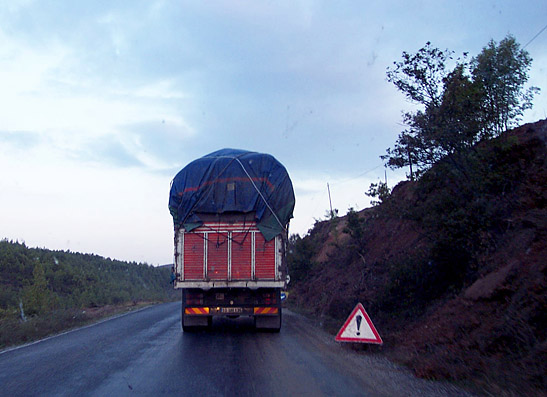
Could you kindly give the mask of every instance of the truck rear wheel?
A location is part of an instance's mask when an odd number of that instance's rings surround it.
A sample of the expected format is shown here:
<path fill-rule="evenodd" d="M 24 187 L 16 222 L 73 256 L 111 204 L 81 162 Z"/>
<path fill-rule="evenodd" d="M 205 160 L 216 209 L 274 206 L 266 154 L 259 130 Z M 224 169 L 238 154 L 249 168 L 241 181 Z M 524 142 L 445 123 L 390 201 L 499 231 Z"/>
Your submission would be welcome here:
<path fill-rule="evenodd" d="M 183 314 L 181 324 L 184 332 L 194 332 L 198 331 L 212 328 L 212 316 L 202 316 L 198 317 L 194 316 L 187 316 Z"/>
<path fill-rule="evenodd" d="M 256 330 L 273 332 L 275 333 L 279 333 L 281 329 L 282 321 L 282 311 L 280 307 L 278 316 L 254 316 L 254 323 Z"/>
<path fill-rule="evenodd" d="M 183 295 L 183 301 L 181 307 L 181 320 L 182 330 L 185 332 L 194 332 L 212 327 L 212 316 L 190 316 L 185 314 L 184 293 Z"/>
<path fill-rule="evenodd" d="M 185 317 L 183 313 L 181 322 L 182 324 L 182 328 L 183 332 L 189 333 L 190 332 L 194 332 L 196 331 L 196 327 L 194 326 L 190 326 L 185 324 Z"/>

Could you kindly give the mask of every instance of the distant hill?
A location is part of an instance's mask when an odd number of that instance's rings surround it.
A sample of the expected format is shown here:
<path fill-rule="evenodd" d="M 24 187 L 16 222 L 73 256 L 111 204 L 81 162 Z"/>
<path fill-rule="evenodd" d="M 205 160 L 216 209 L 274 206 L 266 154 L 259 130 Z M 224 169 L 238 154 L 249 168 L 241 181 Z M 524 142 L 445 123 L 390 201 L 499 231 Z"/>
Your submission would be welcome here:
<path fill-rule="evenodd" d="M 483 142 L 470 150 L 463 161 L 456 166 L 448 160 L 437 164 L 418 181 L 400 183 L 380 205 L 328 221 L 317 222 L 307 236 L 291 238 L 289 257 L 292 281 L 291 300 L 296 306 L 314 316 L 332 332 L 336 331 L 357 302 L 362 302 L 384 340 L 383 348 L 392 358 L 409 366 L 421 377 L 470 381 L 477 389 L 498 395 L 538 395 L 546 390 L 547 356 L 546 332 L 547 328 L 547 207 L 547 120 L 515 128 L 490 141 Z"/>
<path fill-rule="evenodd" d="M 52 327 L 51 332 L 55 332 L 63 328 L 66 319 L 76 316 L 74 310 L 104 307 L 108 305 L 135 305 L 140 302 L 157 302 L 177 299 L 179 295 L 174 290 L 170 281 L 171 267 L 154 267 L 147 264 L 114 260 L 95 255 L 28 247 L 23 243 L 1 240 L 0 248 L 0 348 L 4 345 L 20 342 L 34 337 L 22 329 L 36 326 L 26 324 L 46 319 L 63 318 L 55 324 L 47 324 Z M 43 330 L 35 336 L 42 336 L 49 331 Z"/>
<path fill-rule="evenodd" d="M 157 268 L 166 268 L 171 269 L 173 267 L 173 263 L 169 263 L 171 264 L 166 264 L 157 266 Z"/>
<path fill-rule="evenodd" d="M 2 240 L 0 244 L 0 309 L 18 308 L 20 300 L 24 298 L 24 292 L 36 283 L 36 269 L 41 266 L 45 280 L 45 288 L 51 294 L 51 307 L 92 307 L 129 301 L 148 300 L 163 300 L 169 297 L 172 287 L 170 283 L 170 265 L 156 267 L 142 263 L 118 261 L 96 255 L 27 247 L 21 243 Z"/>

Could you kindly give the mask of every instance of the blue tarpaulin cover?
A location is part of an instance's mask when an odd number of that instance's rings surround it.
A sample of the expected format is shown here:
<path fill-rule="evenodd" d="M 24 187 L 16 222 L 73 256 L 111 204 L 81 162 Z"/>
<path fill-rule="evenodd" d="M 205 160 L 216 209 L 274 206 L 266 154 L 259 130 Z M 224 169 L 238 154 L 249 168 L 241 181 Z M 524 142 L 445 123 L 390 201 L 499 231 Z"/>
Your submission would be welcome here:
<path fill-rule="evenodd" d="M 289 221 L 292 217 L 295 203 L 294 193 L 291 181 L 285 167 L 271 155 L 235 149 L 222 149 L 195 160 L 182 169 L 174 178 L 171 184 L 169 207 L 176 231 L 182 226 L 189 232 L 203 223 L 198 214 L 249 213 L 254 212 L 257 226 L 266 239 L 270 240 L 286 230 Z"/>

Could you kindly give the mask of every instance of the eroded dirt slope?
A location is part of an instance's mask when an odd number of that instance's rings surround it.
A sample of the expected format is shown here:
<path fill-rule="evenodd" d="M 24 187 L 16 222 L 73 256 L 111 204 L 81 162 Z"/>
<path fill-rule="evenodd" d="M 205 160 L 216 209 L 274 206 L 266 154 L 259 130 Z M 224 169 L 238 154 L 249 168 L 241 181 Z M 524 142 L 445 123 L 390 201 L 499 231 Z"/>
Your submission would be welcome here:
<path fill-rule="evenodd" d="M 333 332 L 358 301 L 363 303 L 380 331 L 385 343 L 382 349 L 393 358 L 408 365 L 419 377 L 464 380 L 479 390 L 502 395 L 542 395 L 546 389 L 547 345 L 545 334 L 547 327 L 546 270 L 547 262 L 547 121 L 543 120 L 508 132 L 491 148 L 486 143 L 477 149 L 487 160 L 492 172 L 483 174 L 486 194 L 473 196 L 481 213 L 478 229 L 465 225 L 474 234 L 453 238 L 455 246 L 449 247 L 449 256 L 460 251 L 457 244 L 461 242 L 467 264 L 460 279 L 456 268 L 432 278 L 431 273 L 444 271 L 438 259 L 440 245 L 427 213 L 415 209 L 433 207 L 451 187 L 440 183 L 425 196 L 419 182 L 403 182 L 395 188 L 387 203 L 357 213 L 359 223 L 347 216 L 331 221 L 318 222 L 308 237 L 314 250 L 308 277 L 294 284 L 291 295 L 294 304 L 310 314 Z M 474 220 L 473 205 L 461 210 L 460 221 Z M 447 258 L 446 263 L 458 262 L 457 258 Z M 438 285 L 428 285 L 429 276 Z M 456 214 L 459 209 L 446 208 Z"/>

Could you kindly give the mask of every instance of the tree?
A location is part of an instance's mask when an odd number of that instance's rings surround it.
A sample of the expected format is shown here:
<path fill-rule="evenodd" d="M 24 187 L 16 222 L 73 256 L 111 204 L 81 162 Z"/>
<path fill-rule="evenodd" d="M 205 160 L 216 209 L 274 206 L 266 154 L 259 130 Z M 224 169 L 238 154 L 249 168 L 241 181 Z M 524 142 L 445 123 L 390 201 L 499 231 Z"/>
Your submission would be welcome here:
<path fill-rule="evenodd" d="M 365 194 L 370 197 L 378 200 L 371 201 L 372 206 L 376 206 L 382 204 L 390 196 L 391 192 L 390 188 L 388 186 L 385 182 L 380 181 L 377 183 L 371 183 L 368 190 Z M 348 211 L 348 215 L 354 212 L 352 207 Z"/>
<path fill-rule="evenodd" d="M 302 238 L 297 234 L 289 236 L 287 258 L 291 276 L 291 281 L 294 283 L 298 283 L 307 278 L 313 265 L 312 259 L 315 252 L 314 245 L 309 237 Z"/>
<path fill-rule="evenodd" d="M 48 288 L 44 268 L 41 262 L 39 262 L 34 266 L 33 277 L 33 284 L 23 289 L 23 303 L 27 314 L 41 314 L 52 309 L 54 302 L 54 295 Z"/>
<path fill-rule="evenodd" d="M 524 110 L 531 108 L 531 100 L 539 90 L 536 86 L 524 90 L 524 85 L 527 81 L 531 60 L 527 52 L 521 49 L 512 36 L 508 36 L 498 45 L 493 40 L 469 63 L 465 52 L 461 58 L 454 59 L 452 51 L 433 48 L 429 42 L 414 55 L 403 52 L 403 61 L 394 62 L 395 68 L 388 68 L 387 77 L 410 101 L 422 106 L 418 111 L 403 113 L 403 121 L 407 128 L 401 132 L 393 148 L 389 148 L 382 158 L 390 168 L 395 169 L 410 166 L 410 179 L 419 178 L 429 167 L 445 158 L 465 172 L 461 154 L 481 140 L 497 136 L 518 121 Z M 454 62 L 455 66 L 450 72 L 447 67 L 447 62 Z"/>
<path fill-rule="evenodd" d="M 513 36 L 509 35 L 498 44 L 492 39 L 478 56 L 474 58 L 471 63 L 473 80 L 480 86 L 482 93 L 482 99 L 484 110 L 484 120 L 483 137 L 496 136 L 513 126 L 519 121 L 524 111 L 531 108 L 534 95 L 539 92 L 539 88 L 533 87 L 524 90 L 524 86 L 528 79 L 528 73 L 531 66 L 532 60 L 528 53 L 520 47 Z"/>
<path fill-rule="evenodd" d="M 415 112 L 403 112 L 403 123 L 408 127 L 399 136 L 393 149 L 387 149 L 387 154 L 381 157 L 391 169 L 395 169 L 410 166 L 410 179 L 413 179 L 445 155 L 439 145 L 434 142 L 436 130 L 435 125 L 438 125 L 438 110 L 442 105 L 444 94 L 442 88 L 443 83 L 449 75 L 446 64 L 453 59 L 453 52 L 448 50 L 442 51 L 431 46 L 431 42 L 427 42 L 425 46 L 415 54 L 403 53 L 403 60 L 399 62 L 394 62 L 395 67 L 387 70 L 387 80 L 391 82 L 412 102 L 423 106 L 423 108 Z"/>
<path fill-rule="evenodd" d="M 430 42 L 427 42 L 425 46 L 419 50 L 416 54 L 410 54 L 403 51 L 403 61 L 399 62 L 394 62 L 395 68 L 387 70 L 387 77 L 388 81 L 393 83 L 412 102 L 425 105 L 427 108 L 431 106 L 438 106 L 442 95 L 441 84 L 447 73 L 446 62 L 453 57 L 453 52 L 448 50 L 443 51 L 432 47 Z"/>

